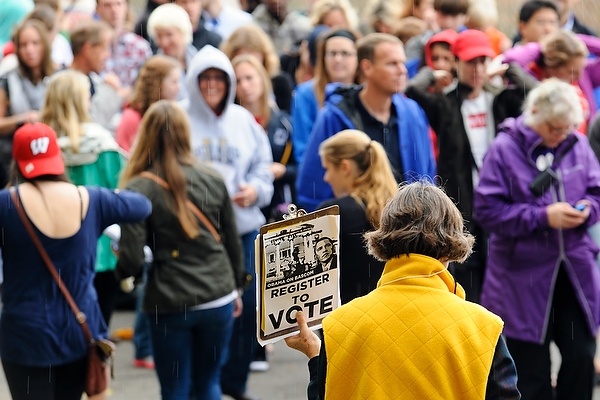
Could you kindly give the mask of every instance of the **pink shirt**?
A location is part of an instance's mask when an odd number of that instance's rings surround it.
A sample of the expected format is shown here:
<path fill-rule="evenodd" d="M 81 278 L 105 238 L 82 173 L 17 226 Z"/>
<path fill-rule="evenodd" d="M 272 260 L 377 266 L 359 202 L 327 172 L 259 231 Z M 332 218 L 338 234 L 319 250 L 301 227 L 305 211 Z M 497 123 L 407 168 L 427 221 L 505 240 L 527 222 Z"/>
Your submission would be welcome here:
<path fill-rule="evenodd" d="M 115 139 L 119 146 L 126 151 L 129 152 L 137 135 L 142 116 L 139 112 L 127 106 L 123 111 L 121 120 L 115 134 Z"/>

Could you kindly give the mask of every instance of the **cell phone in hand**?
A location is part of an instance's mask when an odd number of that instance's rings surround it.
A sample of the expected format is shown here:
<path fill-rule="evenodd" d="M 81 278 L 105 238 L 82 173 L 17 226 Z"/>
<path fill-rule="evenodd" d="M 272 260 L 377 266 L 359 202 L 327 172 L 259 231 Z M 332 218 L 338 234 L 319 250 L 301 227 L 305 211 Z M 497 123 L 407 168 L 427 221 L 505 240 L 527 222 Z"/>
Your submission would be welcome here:
<path fill-rule="evenodd" d="M 579 211 L 583 211 L 587 206 L 588 205 L 581 203 L 583 204 L 578 204 L 574 206 L 575 209 Z"/>

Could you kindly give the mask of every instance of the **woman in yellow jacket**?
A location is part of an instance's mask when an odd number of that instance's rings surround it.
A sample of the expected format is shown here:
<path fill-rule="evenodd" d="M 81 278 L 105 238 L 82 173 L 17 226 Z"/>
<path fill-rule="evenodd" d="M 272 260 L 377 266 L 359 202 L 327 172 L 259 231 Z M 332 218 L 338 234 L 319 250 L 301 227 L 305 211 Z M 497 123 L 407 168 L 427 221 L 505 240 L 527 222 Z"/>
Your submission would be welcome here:
<path fill-rule="evenodd" d="M 299 335 L 286 339 L 287 345 L 308 355 L 311 380 L 308 390 L 308 399 L 433 399 L 519 399 L 516 369 L 502 337 L 503 322 L 500 318 L 477 304 L 465 301 L 465 292 L 448 271 L 449 262 L 462 262 L 472 253 L 473 235 L 463 231 L 463 216 L 443 191 L 430 183 L 416 182 L 401 187 L 383 210 L 378 230 L 366 234 L 369 253 L 386 262 L 383 274 L 375 290 L 335 310 L 323 320 L 324 344 L 308 329 L 303 313 L 298 313 Z"/>

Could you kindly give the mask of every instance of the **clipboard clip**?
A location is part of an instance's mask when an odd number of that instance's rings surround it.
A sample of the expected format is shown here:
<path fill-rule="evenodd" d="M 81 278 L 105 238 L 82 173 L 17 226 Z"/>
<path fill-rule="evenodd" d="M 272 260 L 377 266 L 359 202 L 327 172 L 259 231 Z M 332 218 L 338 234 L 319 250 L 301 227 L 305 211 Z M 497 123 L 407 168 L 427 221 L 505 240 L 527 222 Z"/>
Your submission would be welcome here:
<path fill-rule="evenodd" d="M 300 217 L 306 215 L 307 215 L 307 213 L 304 209 L 300 209 L 294 204 L 290 203 L 287 208 L 287 214 L 283 214 L 283 219 L 286 220 Z"/>

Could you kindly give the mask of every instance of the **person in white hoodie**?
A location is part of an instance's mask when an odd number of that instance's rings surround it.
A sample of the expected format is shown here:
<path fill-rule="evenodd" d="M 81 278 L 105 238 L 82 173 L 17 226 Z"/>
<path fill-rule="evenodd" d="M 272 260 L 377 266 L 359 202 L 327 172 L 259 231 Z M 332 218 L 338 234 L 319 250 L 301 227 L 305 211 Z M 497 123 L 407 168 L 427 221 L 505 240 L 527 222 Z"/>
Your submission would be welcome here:
<path fill-rule="evenodd" d="M 181 103 L 190 118 L 192 134 L 192 150 L 195 156 L 212 167 L 222 175 L 232 200 L 238 229 L 244 248 L 245 267 L 249 278 L 254 279 L 254 241 L 260 227 L 266 222 L 260 208 L 270 204 L 273 193 L 273 175 L 270 169 L 272 154 L 267 135 L 249 111 L 234 103 L 236 88 L 236 79 L 233 67 L 226 55 L 208 44 L 196 54 L 188 67 L 186 82 L 189 97 Z M 256 349 L 255 288 L 253 282 L 246 289 L 242 297 L 244 307 L 242 316 L 236 320 L 229 350 L 229 358 L 222 372 L 221 380 L 223 392 L 237 400 L 253 399 L 246 391 L 247 373 Z"/>

